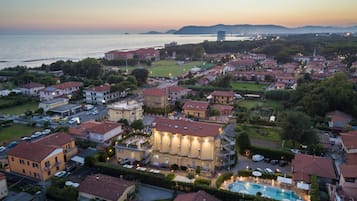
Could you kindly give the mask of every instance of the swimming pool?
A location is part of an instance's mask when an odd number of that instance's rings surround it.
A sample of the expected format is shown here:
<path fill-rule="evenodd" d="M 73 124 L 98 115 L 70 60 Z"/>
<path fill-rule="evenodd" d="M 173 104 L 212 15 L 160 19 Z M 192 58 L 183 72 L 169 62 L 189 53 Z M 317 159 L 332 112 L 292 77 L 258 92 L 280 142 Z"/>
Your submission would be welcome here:
<path fill-rule="evenodd" d="M 228 185 L 228 189 L 233 192 L 245 193 L 246 194 L 255 195 L 259 192 L 261 192 L 263 197 L 265 197 L 283 201 L 284 200 L 295 201 L 302 200 L 295 192 L 288 190 L 277 188 L 270 186 L 266 186 L 254 183 L 237 181 Z"/>

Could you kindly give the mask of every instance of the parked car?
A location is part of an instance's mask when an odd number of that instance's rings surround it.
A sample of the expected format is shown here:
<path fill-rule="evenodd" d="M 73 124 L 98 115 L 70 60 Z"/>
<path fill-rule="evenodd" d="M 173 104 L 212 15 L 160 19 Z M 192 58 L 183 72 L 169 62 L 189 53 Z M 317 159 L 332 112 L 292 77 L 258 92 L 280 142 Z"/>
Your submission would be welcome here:
<path fill-rule="evenodd" d="M 262 172 L 264 171 L 260 168 L 255 168 L 254 171 L 257 171 Z"/>
<path fill-rule="evenodd" d="M 13 141 L 11 142 L 7 145 L 8 150 L 9 149 L 14 147 L 19 143 L 17 141 Z"/>
<path fill-rule="evenodd" d="M 264 158 L 264 156 L 257 154 L 256 154 L 252 156 L 252 160 L 255 162 L 258 162 L 263 160 Z"/>
<path fill-rule="evenodd" d="M 280 160 L 279 162 L 279 166 L 282 167 L 286 166 L 287 164 L 288 166 L 288 162 L 284 160 Z"/>
<path fill-rule="evenodd" d="M 0 152 L 2 152 L 6 150 L 6 147 L 2 146 L 0 146 Z"/>
<path fill-rule="evenodd" d="M 30 141 L 31 139 L 31 137 L 25 136 L 20 139 L 23 141 Z"/>
<path fill-rule="evenodd" d="M 265 172 L 269 174 L 273 174 L 274 172 L 269 168 L 265 168 Z"/>
<path fill-rule="evenodd" d="M 270 158 L 264 158 L 264 162 L 269 163 L 270 163 Z"/>
<path fill-rule="evenodd" d="M 277 160 L 271 160 L 270 163 L 274 165 L 278 164 L 280 162 Z"/>
<path fill-rule="evenodd" d="M 60 171 L 56 173 L 55 172 L 54 176 L 59 177 L 63 177 L 68 173 L 65 171 Z"/>
<path fill-rule="evenodd" d="M 43 132 L 41 133 L 46 135 L 51 133 L 51 130 L 50 129 L 46 129 L 42 131 Z"/>
<path fill-rule="evenodd" d="M 277 168 L 275 171 L 275 173 L 282 173 L 280 169 Z"/>

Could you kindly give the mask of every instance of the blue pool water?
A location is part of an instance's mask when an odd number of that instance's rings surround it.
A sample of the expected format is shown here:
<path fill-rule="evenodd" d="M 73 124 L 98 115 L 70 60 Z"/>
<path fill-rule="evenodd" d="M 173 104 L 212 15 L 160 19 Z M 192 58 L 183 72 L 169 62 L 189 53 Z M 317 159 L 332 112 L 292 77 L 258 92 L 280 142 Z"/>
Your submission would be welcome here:
<path fill-rule="evenodd" d="M 254 183 L 237 181 L 236 182 L 229 184 L 228 187 L 230 191 L 235 192 L 248 194 L 255 195 L 258 193 L 256 192 L 261 192 L 263 197 L 266 197 L 274 199 L 283 201 L 287 200 L 292 201 L 303 200 L 294 192 L 289 190 L 285 190 L 277 188 L 270 186 L 266 186 Z"/>

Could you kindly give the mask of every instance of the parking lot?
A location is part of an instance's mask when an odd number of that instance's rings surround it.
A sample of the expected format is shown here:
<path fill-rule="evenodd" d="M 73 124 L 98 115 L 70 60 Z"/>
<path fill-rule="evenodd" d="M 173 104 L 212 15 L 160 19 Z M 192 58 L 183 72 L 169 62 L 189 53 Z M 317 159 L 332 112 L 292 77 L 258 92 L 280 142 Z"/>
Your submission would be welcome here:
<path fill-rule="evenodd" d="M 247 168 L 247 167 L 252 169 L 253 170 L 257 168 L 261 168 L 263 171 L 265 168 L 269 168 L 273 171 L 277 171 L 275 170 L 278 169 L 280 170 L 282 174 L 291 174 L 291 165 L 289 164 L 283 167 L 281 167 L 277 164 L 275 165 L 263 161 L 255 162 L 248 158 L 241 155 L 239 155 L 238 157 L 238 161 L 237 165 L 231 170 L 235 173 L 239 170 L 242 170 Z"/>

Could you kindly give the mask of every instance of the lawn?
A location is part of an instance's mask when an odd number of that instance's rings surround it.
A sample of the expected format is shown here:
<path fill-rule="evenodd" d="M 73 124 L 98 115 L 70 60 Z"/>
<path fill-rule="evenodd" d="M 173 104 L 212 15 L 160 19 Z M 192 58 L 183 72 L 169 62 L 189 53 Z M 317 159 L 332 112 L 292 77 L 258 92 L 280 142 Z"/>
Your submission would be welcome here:
<path fill-rule="evenodd" d="M 276 111 L 280 111 L 283 110 L 283 106 L 281 102 L 277 101 L 269 100 L 261 101 L 263 100 L 242 100 L 238 102 L 239 106 L 247 108 L 249 110 L 253 109 L 251 108 L 262 107 L 266 107 L 271 108 Z"/>
<path fill-rule="evenodd" d="M 6 144 L 14 140 L 18 140 L 23 136 L 29 136 L 34 132 L 40 130 L 40 128 L 32 127 L 26 125 L 18 124 L 10 124 L 10 126 L 8 127 L 0 127 L 0 144 L 2 145 L 6 143 Z"/>
<path fill-rule="evenodd" d="M 147 68 L 149 71 L 151 77 L 175 77 L 179 75 L 189 71 L 191 68 L 202 65 L 204 63 L 202 62 L 196 61 L 190 62 L 180 65 L 176 64 L 176 61 L 172 60 L 160 60 L 162 61 L 153 62 L 151 66 Z"/>
<path fill-rule="evenodd" d="M 38 109 L 38 103 L 26 103 L 21 105 L 8 108 L 4 108 L 0 109 L 0 114 L 10 114 L 17 115 L 22 114 L 27 111 L 29 110 L 33 111 L 37 109 Z"/>
<path fill-rule="evenodd" d="M 260 84 L 248 82 L 231 82 L 232 89 L 234 90 L 241 91 L 258 92 L 264 92 L 265 90 L 269 85 L 270 84 Z"/>
<path fill-rule="evenodd" d="M 276 127 L 265 127 L 249 125 L 244 125 L 246 126 L 242 126 L 243 131 L 244 131 L 249 135 L 250 139 L 255 139 L 267 141 L 271 141 L 280 143 L 281 139 L 281 129 Z"/>

